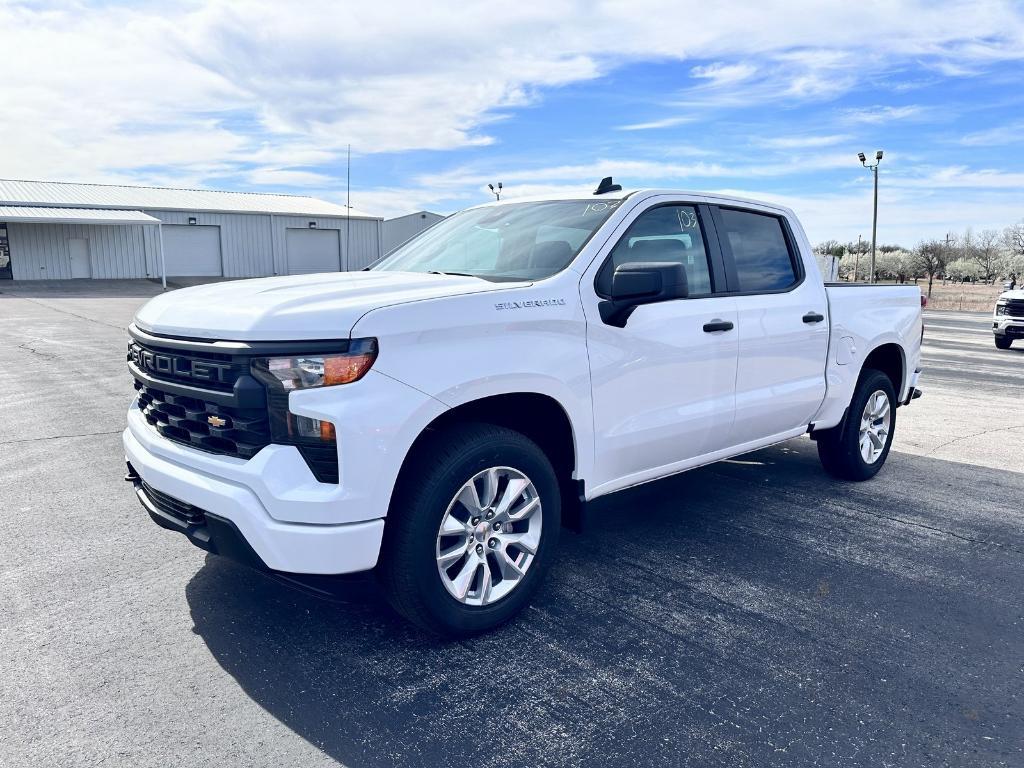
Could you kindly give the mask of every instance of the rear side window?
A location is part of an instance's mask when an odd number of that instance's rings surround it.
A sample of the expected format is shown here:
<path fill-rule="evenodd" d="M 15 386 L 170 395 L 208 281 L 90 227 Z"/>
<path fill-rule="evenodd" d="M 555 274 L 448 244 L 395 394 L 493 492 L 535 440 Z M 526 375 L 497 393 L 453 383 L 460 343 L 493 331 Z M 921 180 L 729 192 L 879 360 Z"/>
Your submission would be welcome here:
<path fill-rule="evenodd" d="M 737 290 L 743 292 L 758 292 L 784 290 L 797 282 L 798 276 L 780 219 L 774 216 L 739 210 L 720 208 L 722 226 L 732 251 L 739 285 Z"/>
<path fill-rule="evenodd" d="M 640 262 L 674 262 L 683 264 L 686 271 L 689 293 L 692 297 L 710 294 L 712 288 L 707 254 L 700 221 L 694 206 L 665 205 L 653 208 L 641 214 L 633 223 L 611 253 L 598 275 L 596 285 L 598 292 L 606 296 L 610 295 L 612 278 L 615 267 L 625 263 Z"/>

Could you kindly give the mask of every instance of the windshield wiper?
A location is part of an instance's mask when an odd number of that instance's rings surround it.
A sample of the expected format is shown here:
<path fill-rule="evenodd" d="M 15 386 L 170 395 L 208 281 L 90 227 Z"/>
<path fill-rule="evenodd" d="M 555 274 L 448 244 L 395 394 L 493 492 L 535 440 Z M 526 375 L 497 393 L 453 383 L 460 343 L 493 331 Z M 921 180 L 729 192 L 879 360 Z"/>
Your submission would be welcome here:
<path fill-rule="evenodd" d="M 466 273 L 458 272 L 447 272 L 432 270 L 427 272 L 430 274 L 452 276 L 462 276 L 475 277 L 481 279 L 486 279 L 479 275 L 475 274 Z"/>

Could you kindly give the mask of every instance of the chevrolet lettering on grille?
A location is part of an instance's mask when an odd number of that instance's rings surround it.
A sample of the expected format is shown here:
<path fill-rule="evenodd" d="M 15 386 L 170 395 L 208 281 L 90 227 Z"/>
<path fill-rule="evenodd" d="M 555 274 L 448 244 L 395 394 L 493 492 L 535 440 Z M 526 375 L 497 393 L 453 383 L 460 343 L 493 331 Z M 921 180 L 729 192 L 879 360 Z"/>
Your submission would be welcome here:
<path fill-rule="evenodd" d="M 129 346 L 128 359 L 141 370 L 158 375 L 180 378 L 187 378 L 200 381 L 223 383 L 232 383 L 232 366 L 228 364 L 163 353 L 154 352 L 143 348 L 134 343 Z"/>

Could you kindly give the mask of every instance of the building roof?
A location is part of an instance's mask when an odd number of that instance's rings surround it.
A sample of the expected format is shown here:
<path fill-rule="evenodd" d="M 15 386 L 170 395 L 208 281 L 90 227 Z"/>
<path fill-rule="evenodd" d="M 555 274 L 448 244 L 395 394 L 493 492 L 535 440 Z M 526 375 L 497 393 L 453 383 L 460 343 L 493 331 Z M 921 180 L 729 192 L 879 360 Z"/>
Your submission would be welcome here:
<path fill-rule="evenodd" d="M 444 215 L 429 211 L 422 210 L 411 213 L 391 218 L 386 220 L 387 222 L 400 220 L 410 218 L 427 218 L 442 219 L 446 217 Z"/>
<path fill-rule="evenodd" d="M 33 181 L 0 179 L 0 205 L 21 206 L 52 206 L 99 209 L 135 209 L 233 213 L 254 213 L 328 217 L 381 218 L 309 196 L 152 187 L 142 187 L 43 181 Z"/>
<path fill-rule="evenodd" d="M 90 208 L 66 208 L 11 206 L 0 206 L 0 221 L 5 222 L 44 223 L 95 224 L 125 225 L 132 224 L 157 225 L 160 220 L 137 210 L 98 209 Z"/>

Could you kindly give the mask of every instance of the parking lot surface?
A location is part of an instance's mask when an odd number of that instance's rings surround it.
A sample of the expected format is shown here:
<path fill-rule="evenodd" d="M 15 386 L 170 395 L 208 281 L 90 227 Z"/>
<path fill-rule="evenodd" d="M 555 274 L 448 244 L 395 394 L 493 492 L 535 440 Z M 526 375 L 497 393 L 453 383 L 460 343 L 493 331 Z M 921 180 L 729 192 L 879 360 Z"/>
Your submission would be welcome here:
<path fill-rule="evenodd" d="M 821 471 L 813 444 L 805 438 L 608 498 L 594 505 L 586 534 L 564 533 L 560 556 L 534 605 L 512 624 L 484 637 L 457 643 L 435 642 L 396 618 L 365 585 L 342 589 L 333 601 L 317 599 L 201 551 L 151 523 L 124 482 L 120 434 L 132 388 L 124 363 L 125 326 L 138 306 L 159 289 L 147 283 L 0 285 L 0 660 L 0 766 L 329 766 L 594 766 L 1020 766 L 1024 760 L 1024 349 L 994 350 L 986 314 L 927 313 L 922 399 L 899 411 L 895 443 L 887 465 L 871 483 L 834 482 Z"/>

